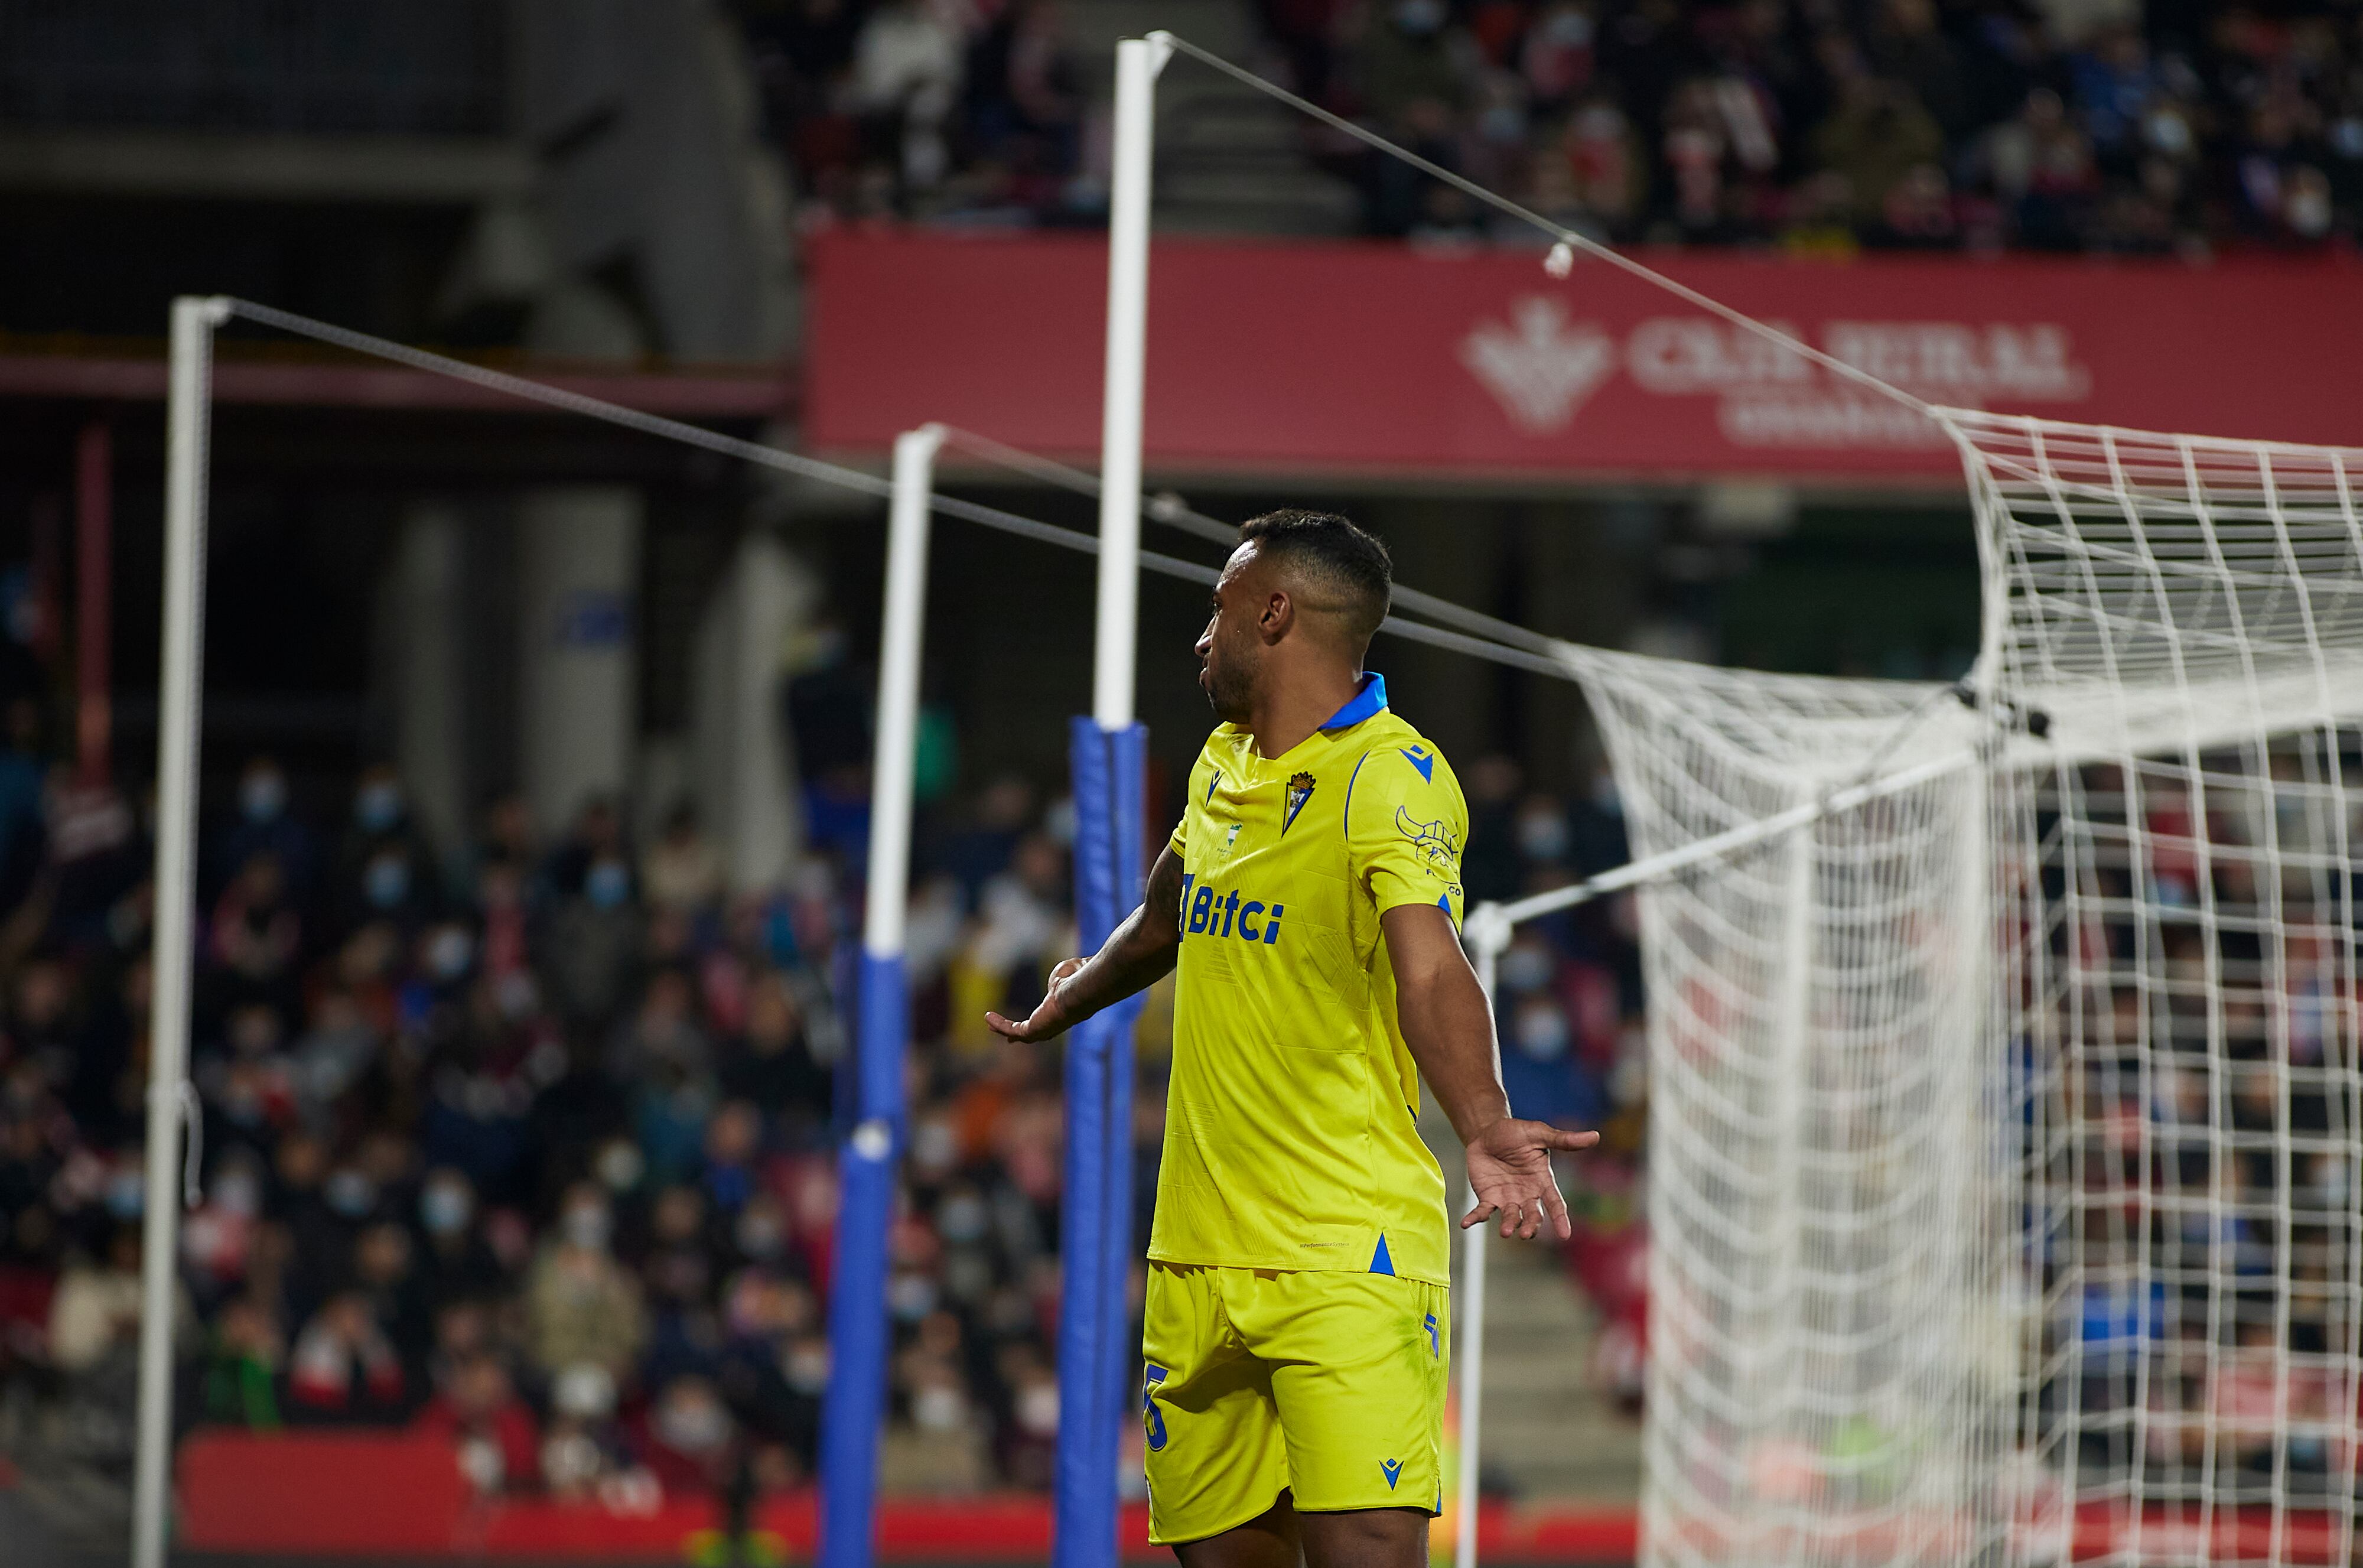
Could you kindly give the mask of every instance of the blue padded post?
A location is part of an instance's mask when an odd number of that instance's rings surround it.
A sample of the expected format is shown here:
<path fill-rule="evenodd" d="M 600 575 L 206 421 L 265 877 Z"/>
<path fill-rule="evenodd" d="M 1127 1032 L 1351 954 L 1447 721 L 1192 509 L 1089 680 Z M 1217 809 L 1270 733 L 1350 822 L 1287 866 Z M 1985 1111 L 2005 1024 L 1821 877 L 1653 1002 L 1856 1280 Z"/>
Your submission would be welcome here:
<path fill-rule="evenodd" d="M 840 1195 L 829 1307 L 831 1373 L 825 1395 L 821 1438 L 819 1568 L 869 1568 L 874 1553 L 872 1519 L 880 1430 L 885 1408 L 889 1341 L 886 1293 L 897 1155 L 904 1136 L 904 1069 L 907 1035 L 907 994 L 902 956 L 863 953 L 858 1038 L 859 1119 L 840 1151 Z"/>
<path fill-rule="evenodd" d="M 1066 1038 L 1065 1082 L 1067 1115 L 1061 1233 L 1062 1264 L 1059 1362 L 1060 1416 L 1056 1463 L 1053 1562 L 1056 1568 L 1110 1568 L 1114 1559 L 1114 1462 L 1100 1410 L 1104 1401 L 1106 1354 L 1104 1350 L 1108 1131 L 1108 1028 L 1115 1020 L 1104 1014 L 1070 1031 Z M 1096 951 L 1114 926 L 1115 873 L 1107 750 L 1102 732 L 1092 718 L 1071 720 L 1071 753 L 1076 817 L 1074 871 L 1079 946 L 1085 954 Z"/>
<path fill-rule="evenodd" d="M 1100 1319 L 1101 1390 L 1095 1409 L 1104 1429 L 1099 1450 L 1114 1462 L 1122 1451 L 1123 1423 L 1135 1418 L 1133 1371 L 1137 1348 L 1129 1337 L 1128 1280 L 1135 1247 L 1132 1231 L 1134 1158 L 1133 1154 L 1134 1031 L 1146 999 L 1137 995 L 1111 1009 L 1106 1017 L 1106 1151 Z M 1113 899 L 1111 930 L 1140 906 L 1144 890 L 1146 727 L 1136 724 L 1103 735 L 1107 752 Z M 1113 1540 L 1116 1533 L 1118 1494 L 1113 1468 L 1104 1496 L 1106 1519 L 1095 1528 L 1094 1539 Z"/>

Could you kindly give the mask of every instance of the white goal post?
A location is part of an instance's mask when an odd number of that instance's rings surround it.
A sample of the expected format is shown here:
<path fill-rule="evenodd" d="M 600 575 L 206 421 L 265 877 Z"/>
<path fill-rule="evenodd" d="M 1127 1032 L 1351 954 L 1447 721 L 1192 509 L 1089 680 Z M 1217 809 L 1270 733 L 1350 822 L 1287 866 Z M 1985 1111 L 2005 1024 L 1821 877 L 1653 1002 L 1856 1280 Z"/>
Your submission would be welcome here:
<path fill-rule="evenodd" d="M 1650 1298 L 1642 1555 L 1651 1564 L 2352 1561 L 2363 1385 L 2363 1081 L 2355 849 L 2363 810 L 2363 532 L 2352 484 L 2363 451 L 2174 436 L 1942 410 L 1967 469 L 1983 564 L 1984 647 L 1961 688 L 1788 677 L 1567 649 L 1604 733 L 1638 858 L 1592 884 L 1472 914 L 1470 938 L 1490 962 L 1522 920 L 1622 887 L 1637 887 L 1650 1006 Z"/>

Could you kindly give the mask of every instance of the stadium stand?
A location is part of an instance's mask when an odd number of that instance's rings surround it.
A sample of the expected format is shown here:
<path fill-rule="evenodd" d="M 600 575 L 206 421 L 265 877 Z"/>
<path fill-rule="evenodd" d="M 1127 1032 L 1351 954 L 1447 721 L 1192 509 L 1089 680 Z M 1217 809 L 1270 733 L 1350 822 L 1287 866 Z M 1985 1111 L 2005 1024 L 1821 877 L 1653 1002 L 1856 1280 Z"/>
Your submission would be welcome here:
<path fill-rule="evenodd" d="M 1702 4 L 1673 0 L 1260 0 L 1250 28 L 1227 17 L 1273 78 L 1545 213 L 1609 240 L 1769 246 L 1813 252 L 2027 250 L 2199 256 L 2234 249 L 2302 250 L 2353 239 L 2363 198 L 2363 35 L 2350 9 L 1987 0 Z M 960 223 L 1089 224 L 1104 209 L 1103 86 L 1071 40 L 1093 7 L 832 0 L 740 0 L 774 135 L 793 158 L 806 223 L 899 217 Z M 1356 231 L 1442 243 L 1533 242 L 1448 189 L 1308 125 L 1296 153 L 1358 199 L 1332 201 L 1316 177 L 1275 206 L 1235 206 L 1234 226 Z M 1162 152 L 1184 187 L 1226 165 L 1285 157 L 1256 126 L 1206 126 L 1196 105 Z"/>
<path fill-rule="evenodd" d="M 761 897 L 726 898 L 716 849 L 682 811 L 638 845 L 616 803 L 594 800 L 556 842 L 536 842 L 516 801 L 494 803 L 468 846 L 430 845 L 414 823 L 391 770 L 295 783 L 269 757 L 248 762 L 206 831 L 195 1078 L 203 1094 L 203 1199 L 185 1229 L 185 1421 L 227 1429 L 403 1429 L 448 1440 L 481 1492 L 577 1498 L 794 1487 L 810 1471 L 828 1346 L 819 1326 L 836 1180 L 826 1154 L 862 840 L 860 705 L 825 673 L 795 688 L 813 846 L 784 885 Z M 1060 1177 L 1055 1066 L 982 1030 L 984 1008 L 1025 1006 L 1071 940 L 1062 808 L 1015 776 L 955 801 L 937 774 L 922 828 L 911 943 L 917 998 L 912 1206 L 896 1229 L 894 1410 L 882 1471 L 890 1491 L 949 1496 L 1048 1485 L 1058 1400 L 1049 1358 Z M 19 698 L 0 773 L 7 971 L 0 1117 L 0 1417 L 10 1450 L 39 1446 L 105 1471 L 128 1455 L 150 850 L 134 814 L 112 795 L 97 807 L 40 749 L 38 706 Z M 1637 964 L 1628 925 L 1610 910 L 1537 931 L 1503 963 L 1512 1093 L 1530 1114 L 1609 1121 L 1621 1178 L 1597 1180 L 1574 1266 L 1612 1322 L 1613 1367 L 1636 1368 L 1629 1190 L 1638 1141 Z M 1480 827 L 1470 886 L 1489 895 L 1539 887 L 1623 858 L 1614 801 L 1525 793 L 1514 764 L 1496 757 L 1472 770 Z M 1152 1067 L 1135 1129 L 1147 1203 L 1163 1098 Z M 1164 1033 L 1155 1008 L 1144 1033 L 1153 1062 Z"/>

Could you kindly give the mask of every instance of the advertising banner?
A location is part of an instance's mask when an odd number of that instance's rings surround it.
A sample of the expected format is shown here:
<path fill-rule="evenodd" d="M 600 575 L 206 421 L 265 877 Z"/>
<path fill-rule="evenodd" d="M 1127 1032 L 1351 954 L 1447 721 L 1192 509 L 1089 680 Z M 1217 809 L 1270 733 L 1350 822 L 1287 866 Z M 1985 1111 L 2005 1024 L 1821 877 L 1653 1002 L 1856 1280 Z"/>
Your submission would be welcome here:
<path fill-rule="evenodd" d="M 1749 476 L 1801 480 L 1947 481 L 1960 470 L 1939 427 L 1910 408 L 1595 260 L 1552 279 L 1538 250 L 1432 250 L 1368 242 L 1271 242 L 1172 238 L 1157 242 L 1150 267 L 1146 441 L 1150 464 L 1169 471 L 1587 479 Z M 2194 434 L 2363 444 L 2355 368 L 2363 362 L 2363 267 L 2341 259 L 2220 261 L 1869 257 L 1848 261 L 1735 254 L 1639 253 L 1675 279 L 1931 403 Z M 1096 236 L 841 230 L 811 242 L 806 437 L 817 450 L 882 451 L 898 430 L 938 419 L 1035 450 L 1088 458 L 1098 450 L 1106 259 Z"/>

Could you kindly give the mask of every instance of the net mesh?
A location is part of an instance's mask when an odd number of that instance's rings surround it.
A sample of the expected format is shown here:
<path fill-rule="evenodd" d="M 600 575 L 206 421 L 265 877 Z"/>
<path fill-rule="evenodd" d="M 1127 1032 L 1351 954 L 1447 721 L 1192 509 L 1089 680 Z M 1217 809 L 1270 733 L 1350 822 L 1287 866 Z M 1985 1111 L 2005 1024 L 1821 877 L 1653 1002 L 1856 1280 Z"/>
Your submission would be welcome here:
<path fill-rule="evenodd" d="M 2363 543 L 2350 477 L 2363 452 L 2149 434 L 1947 411 L 1967 467 L 1985 563 L 1985 644 L 1967 705 L 1908 684 L 1789 678 L 1570 651 L 1608 742 L 1637 855 L 1659 853 L 1949 755 L 1963 763 L 1641 893 L 1651 1018 L 1652 1255 L 1645 1551 L 1651 1562 L 2349 1562 L 2354 1555 L 2363 1294 L 2354 840 L 2363 834 Z"/>
<path fill-rule="evenodd" d="M 1985 820 L 1977 770 L 1962 766 L 1641 892 L 1643 942 L 1651 1004 L 1651 1307 L 1643 1527 L 1657 1562 L 1930 1561 L 1959 1558 L 1993 1529 L 1979 1512 L 2007 1412 L 1999 1384 L 1963 1348 L 1992 1338 L 1991 1195 L 1964 1175 L 1996 1169 L 1978 1150 L 1986 950 L 1978 934 Z M 1953 756 L 1969 761 L 1971 717 L 1940 688 L 1893 683 L 1797 679 L 1588 654 L 1580 672 L 1612 753 L 1636 856 L 1656 853 L 1824 799 L 1869 775 Z"/>
<path fill-rule="evenodd" d="M 2002 941 L 1997 1031 L 2020 1090 L 2013 1140 L 2023 1206 L 2015 1264 L 2036 1303 L 2019 1348 L 2018 1443 L 2057 1490 L 2029 1542 L 2122 1562 L 2348 1562 L 2354 1540 L 2358 1294 L 2363 1288 L 2353 1182 L 2357 1125 L 2354 838 L 2362 759 L 2353 722 L 2363 704 L 2363 547 L 2349 474 L 2360 453 L 1957 415 L 1988 560 L 1988 669 L 1996 692 L 2053 717 L 2048 744 L 1993 773 Z"/>

